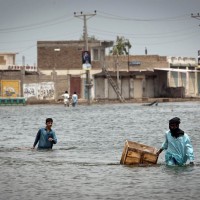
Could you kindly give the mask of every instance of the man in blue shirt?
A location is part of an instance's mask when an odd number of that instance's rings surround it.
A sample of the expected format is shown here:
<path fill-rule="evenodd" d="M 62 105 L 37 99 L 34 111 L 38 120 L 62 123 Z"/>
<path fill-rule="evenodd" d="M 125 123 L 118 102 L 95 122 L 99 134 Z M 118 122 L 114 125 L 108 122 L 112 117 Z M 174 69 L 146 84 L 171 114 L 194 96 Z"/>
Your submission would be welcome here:
<path fill-rule="evenodd" d="M 75 107 L 77 105 L 78 101 L 78 96 L 75 91 L 74 94 L 72 96 L 72 106 Z"/>
<path fill-rule="evenodd" d="M 179 165 L 181 166 L 186 164 L 187 160 L 189 160 L 191 165 L 195 164 L 194 163 L 194 157 L 192 144 L 191 144 L 189 136 L 180 129 L 179 130 L 180 118 L 176 117 L 174 118 L 172 118 L 169 122 L 169 131 L 167 131 L 165 137 L 165 141 L 162 145 L 160 150 L 157 153 L 158 156 L 163 150 L 166 150 L 165 157 L 166 164 L 171 166 L 175 165 Z"/>
<path fill-rule="evenodd" d="M 47 118 L 46 121 L 46 127 L 44 128 L 40 128 L 36 136 L 35 141 L 33 145 L 33 150 L 39 141 L 38 148 L 39 149 L 52 149 L 54 143 L 55 145 L 57 142 L 56 134 L 55 133 L 52 129 L 53 119 L 51 118 Z"/>

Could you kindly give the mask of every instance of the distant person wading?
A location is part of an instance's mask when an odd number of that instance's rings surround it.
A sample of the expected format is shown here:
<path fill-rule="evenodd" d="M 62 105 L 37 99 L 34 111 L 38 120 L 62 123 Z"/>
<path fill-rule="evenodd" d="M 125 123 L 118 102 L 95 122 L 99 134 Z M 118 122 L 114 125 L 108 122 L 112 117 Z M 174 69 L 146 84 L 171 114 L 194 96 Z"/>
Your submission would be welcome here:
<path fill-rule="evenodd" d="M 72 96 L 72 105 L 73 107 L 77 106 L 78 100 L 78 96 L 75 91 L 74 94 Z"/>
<path fill-rule="evenodd" d="M 66 93 L 62 94 L 64 106 L 68 106 L 69 108 L 69 96 L 68 91 L 66 91 L 64 92 Z"/>

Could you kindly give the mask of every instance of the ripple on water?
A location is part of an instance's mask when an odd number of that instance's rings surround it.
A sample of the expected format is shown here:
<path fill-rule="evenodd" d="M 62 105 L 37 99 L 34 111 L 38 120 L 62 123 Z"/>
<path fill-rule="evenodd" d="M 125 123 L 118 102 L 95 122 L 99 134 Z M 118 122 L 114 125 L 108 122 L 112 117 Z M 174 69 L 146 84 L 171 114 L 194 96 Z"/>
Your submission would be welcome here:
<path fill-rule="evenodd" d="M 45 200 L 58 199 L 131 199 L 137 197 L 136 199 L 151 199 L 157 200 L 164 199 L 169 200 L 177 198 L 183 199 L 198 199 L 200 195 L 199 189 L 200 171 L 200 162 L 199 155 L 200 151 L 199 142 L 199 129 L 200 107 L 198 102 L 171 103 L 161 103 L 157 106 L 141 106 L 141 104 L 124 104 L 81 106 L 80 105 L 76 108 L 63 108 L 63 105 L 40 105 L 17 107 L 0 107 L 0 114 L 1 121 L 0 126 L 1 133 L 0 152 L 0 168 L 1 172 L 0 183 L 0 190 L 1 198 L 10 200 L 25 199 Z M 195 151 L 195 166 L 177 167 L 171 168 L 164 166 L 164 154 L 160 154 L 157 166 L 124 166 L 119 164 L 124 144 L 126 139 L 142 143 L 159 148 L 164 139 L 164 133 L 168 128 L 168 119 L 178 115 L 181 119 L 181 128 L 190 135 Z M 43 151 L 31 150 L 35 136 L 39 128 L 44 126 L 46 117 L 52 117 L 54 121 L 53 127 L 55 130 L 58 138 L 58 142 L 51 151 Z"/>

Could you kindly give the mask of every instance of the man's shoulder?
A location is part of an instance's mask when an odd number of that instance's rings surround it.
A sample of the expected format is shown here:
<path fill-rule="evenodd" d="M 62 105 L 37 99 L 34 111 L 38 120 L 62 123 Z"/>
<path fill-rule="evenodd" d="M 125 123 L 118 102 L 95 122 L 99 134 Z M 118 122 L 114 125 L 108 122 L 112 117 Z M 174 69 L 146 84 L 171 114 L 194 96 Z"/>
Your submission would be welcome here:
<path fill-rule="evenodd" d="M 184 133 L 183 137 L 188 138 L 190 138 L 188 134 L 186 133 Z"/>
<path fill-rule="evenodd" d="M 171 134 L 170 130 L 169 130 L 165 131 L 166 136 L 167 135 L 170 135 Z"/>
<path fill-rule="evenodd" d="M 166 131 L 165 134 L 166 138 L 170 139 L 172 137 L 171 134 L 170 130 Z"/>
<path fill-rule="evenodd" d="M 46 128 L 42 127 L 40 129 L 39 127 L 38 134 L 39 134 L 45 131 L 45 129 Z"/>
<path fill-rule="evenodd" d="M 46 129 L 46 127 L 42 127 L 38 130 L 41 131 L 45 131 Z"/>
<path fill-rule="evenodd" d="M 55 134 L 55 133 L 54 129 L 51 129 L 51 133 Z"/>

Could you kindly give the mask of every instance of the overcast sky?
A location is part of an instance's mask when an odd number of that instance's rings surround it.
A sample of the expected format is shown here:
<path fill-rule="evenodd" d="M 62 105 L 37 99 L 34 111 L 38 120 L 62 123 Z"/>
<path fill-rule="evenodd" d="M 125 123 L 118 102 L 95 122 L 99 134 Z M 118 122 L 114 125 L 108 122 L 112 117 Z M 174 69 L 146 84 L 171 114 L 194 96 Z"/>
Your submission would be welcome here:
<path fill-rule="evenodd" d="M 74 12 L 92 13 L 96 10 L 97 14 L 93 17 L 87 20 L 88 32 L 88 36 L 94 36 L 100 40 L 110 40 L 115 41 L 117 36 L 123 36 L 132 43 L 131 54 L 136 55 L 144 55 L 146 46 L 149 55 L 174 56 L 178 56 L 193 57 L 197 59 L 197 52 L 200 48 L 200 18 L 196 19 L 191 17 L 191 12 L 195 15 L 200 12 L 200 0 L 0 0 L 0 52 L 17 52 L 16 64 L 21 65 L 23 56 L 25 56 L 25 63 L 30 65 L 37 64 L 37 41 L 45 40 L 79 40 L 83 32 L 83 20 L 78 18 L 74 17 Z"/>

